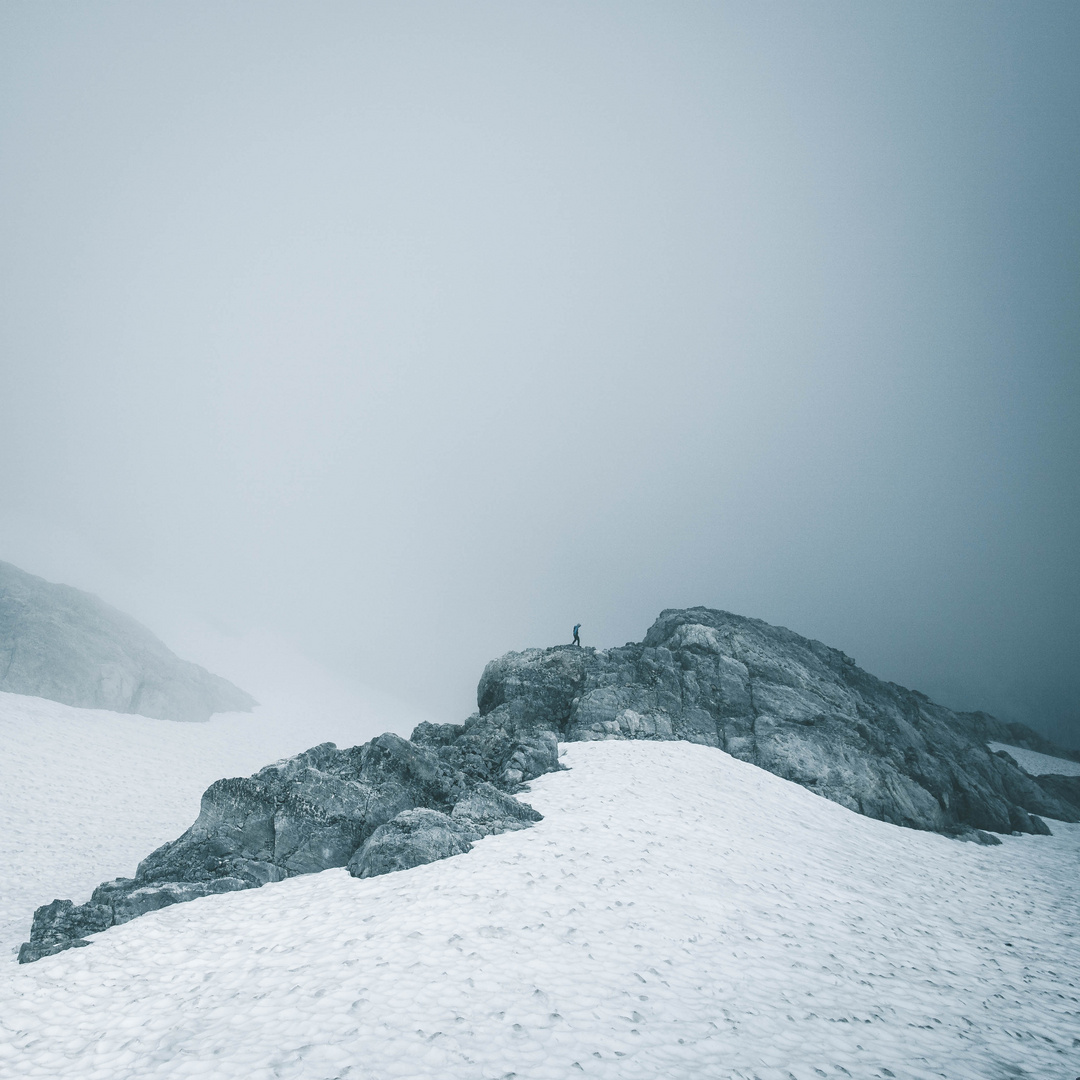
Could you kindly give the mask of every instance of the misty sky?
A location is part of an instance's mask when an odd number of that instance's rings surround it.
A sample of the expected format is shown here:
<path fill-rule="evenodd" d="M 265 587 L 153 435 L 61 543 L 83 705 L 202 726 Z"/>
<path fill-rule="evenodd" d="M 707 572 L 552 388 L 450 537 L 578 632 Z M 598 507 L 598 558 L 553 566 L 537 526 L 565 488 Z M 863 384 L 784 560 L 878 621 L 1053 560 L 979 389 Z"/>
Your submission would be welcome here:
<path fill-rule="evenodd" d="M 704 604 L 763 618 L 843 648 L 865 667 L 957 707 L 980 707 L 1080 744 L 1080 3 L 723 4 L 457 3 L 7 3 L 0 6 L 0 559 L 98 593 L 163 632 L 177 610 L 237 633 L 270 629 L 318 660 L 453 721 L 470 712 L 482 664 L 509 649 L 565 642 L 579 620 L 586 645 L 639 640 L 662 607 Z"/>

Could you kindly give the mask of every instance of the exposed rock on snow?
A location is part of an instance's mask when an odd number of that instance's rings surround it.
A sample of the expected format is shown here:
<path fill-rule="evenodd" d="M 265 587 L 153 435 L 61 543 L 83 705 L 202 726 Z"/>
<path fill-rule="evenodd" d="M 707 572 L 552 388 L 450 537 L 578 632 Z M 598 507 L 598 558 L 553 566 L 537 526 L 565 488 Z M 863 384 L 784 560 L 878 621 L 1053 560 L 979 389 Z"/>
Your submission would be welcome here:
<path fill-rule="evenodd" d="M 452 813 L 452 819 L 483 836 L 496 834 L 528 827 L 531 823 L 541 820 L 541 815 L 530 806 L 500 791 L 490 784 L 481 782 L 474 791 L 456 804 Z"/>
<path fill-rule="evenodd" d="M 435 725 L 422 722 L 412 733 L 411 740 L 414 744 L 431 749 L 449 766 L 474 782 L 488 781 L 511 787 L 558 769 L 558 743 L 555 734 L 546 730 L 537 730 L 535 725 L 518 723 L 506 714 L 482 716 L 474 713 L 463 725 Z"/>
<path fill-rule="evenodd" d="M 1003 744 L 1012 749 L 1020 748 L 1025 754 L 1030 753 L 1052 758 L 1059 762 L 1065 761 L 1068 767 L 1080 770 L 1080 751 L 1061 748 L 1023 723 L 1002 721 L 984 712 L 977 711 L 969 713 L 957 713 L 958 720 L 975 740 L 992 745 L 990 749 L 996 749 Z M 1029 769 L 1034 774 L 1047 770 Z M 1057 772 L 1065 771 L 1058 767 Z"/>
<path fill-rule="evenodd" d="M 19 963 L 27 963 L 70 948 L 86 946 L 85 936 L 129 921 L 150 911 L 210 895 L 241 890 L 248 886 L 238 878 L 220 878 L 209 882 L 171 882 L 161 886 L 132 887 L 130 880 L 121 879 L 99 886 L 94 892 L 90 902 L 77 907 L 69 900 L 58 900 L 36 911 L 31 934 L 31 940 L 20 947 Z"/>
<path fill-rule="evenodd" d="M 161 846 L 140 863 L 135 875 L 98 886 L 89 903 L 76 907 L 69 901 L 55 901 L 36 910 L 30 939 L 19 951 L 22 964 L 85 942 L 83 936 L 130 920 L 146 911 L 213 893 L 261 886 L 270 881 L 347 865 L 357 875 L 372 876 L 469 850 L 471 841 L 487 834 L 525 827 L 540 816 L 480 777 L 495 777 L 508 787 L 539 762 L 557 768 L 557 744 L 551 734 L 521 739 L 497 725 L 477 720 L 462 727 L 447 725 L 450 740 L 429 739 L 424 746 L 388 732 L 359 747 L 341 750 L 329 742 L 262 769 L 252 777 L 218 780 L 205 791 L 198 820 L 181 837 Z"/>
<path fill-rule="evenodd" d="M 228 681 L 178 657 L 142 625 L 93 596 L 69 586 L 50 583 L 0 561 L 0 690 L 42 697 L 78 707 L 106 709 L 156 718 L 183 721 L 206 721 L 214 712 L 249 711 L 256 703 L 252 697 Z"/>
<path fill-rule="evenodd" d="M 1006 836 L 999 847 L 985 848 L 868 819 L 715 749 L 679 742 L 611 741 L 569 744 L 562 759 L 571 769 L 538 778 L 528 795 L 545 817 L 536 827 L 484 839 L 469 855 L 361 881 L 338 869 L 165 909 L 99 935 L 90 947 L 10 970 L 0 982 L 0 1077 L 45 1080 L 376 1080 L 486 1080 L 513 1075 L 523 1080 L 868 1080 L 1070 1080 L 1080 1074 L 1077 1014 L 1080 974 L 1076 889 L 1080 826 L 1059 824 L 1051 837 Z"/>
<path fill-rule="evenodd" d="M 1052 745 L 1021 725 L 1004 725 L 985 714 L 959 714 L 935 704 L 921 694 L 873 677 L 840 651 L 763 622 L 705 608 L 663 611 L 642 642 L 604 651 L 568 646 L 509 654 L 487 665 L 477 690 L 481 718 L 502 727 L 550 731 L 561 740 L 636 739 L 679 739 L 716 746 L 863 814 L 897 824 L 955 834 L 968 830 L 1041 833 L 1047 828 L 1037 815 L 1075 822 L 1080 814 L 1080 805 L 992 753 L 984 745 L 987 734 L 1004 730 L 1043 747 Z"/>
<path fill-rule="evenodd" d="M 135 876 L 101 886 L 81 909 L 60 900 L 38 909 L 22 962 L 80 943 L 81 935 L 181 900 L 346 865 L 355 876 L 371 876 L 464 852 L 479 837 L 525 827 L 539 816 L 510 796 L 525 782 L 559 769 L 558 742 L 616 739 L 681 740 L 717 747 L 868 817 L 984 844 L 998 843 L 992 833 L 1050 833 L 1040 814 L 1072 823 L 1080 819 L 1080 794 L 1072 777 L 1034 778 L 980 741 L 998 723 L 984 714 L 958 714 L 932 703 L 925 696 L 869 675 L 841 652 L 764 622 L 703 608 L 664 611 L 642 643 L 604 651 L 567 646 L 509 654 L 487 666 L 478 686 L 479 711 L 462 724 L 419 724 L 410 741 L 387 733 L 362 746 L 340 751 L 330 742 L 263 769 L 250 778 L 220 780 L 206 790 L 197 822 L 182 837 L 159 848 L 140 863 Z"/>
<path fill-rule="evenodd" d="M 1080 807 L 1080 775 L 1070 775 L 1045 774 L 1038 777 L 1038 783 L 1041 789 L 1053 795 L 1061 801 L 1070 805 Z"/>
<path fill-rule="evenodd" d="M 430 863 L 455 855 L 466 853 L 472 849 L 472 841 L 480 839 L 480 835 L 449 816 L 434 810 L 420 808 L 401 812 L 387 823 L 376 829 L 349 861 L 348 870 L 354 877 L 366 878 Z"/>
<path fill-rule="evenodd" d="M 105 710 L 81 709 L 41 698 L 0 692 L 0 866 L 5 867 L 0 887 L 0 960 L 12 959 L 26 938 L 35 908 L 56 896 L 86 901 L 100 881 L 131 875 L 146 854 L 181 835 L 199 815 L 201 795 L 211 783 L 224 776 L 247 776 L 269 763 L 294 754 L 323 739 L 335 738 L 339 746 L 351 746 L 377 735 L 379 707 L 358 696 L 349 699 L 311 673 L 309 704 L 278 695 L 270 685 L 265 705 L 253 713 L 223 713 L 205 724 L 180 723 Z"/>
<path fill-rule="evenodd" d="M 1035 750 L 1027 746 L 1005 745 L 991 741 L 987 746 L 999 757 L 1016 765 L 1027 774 L 1036 778 L 1040 787 L 1063 802 L 1080 808 L 1080 763 L 1040 750 Z M 1061 751 L 1040 737 L 1039 742 L 1045 749 Z"/>

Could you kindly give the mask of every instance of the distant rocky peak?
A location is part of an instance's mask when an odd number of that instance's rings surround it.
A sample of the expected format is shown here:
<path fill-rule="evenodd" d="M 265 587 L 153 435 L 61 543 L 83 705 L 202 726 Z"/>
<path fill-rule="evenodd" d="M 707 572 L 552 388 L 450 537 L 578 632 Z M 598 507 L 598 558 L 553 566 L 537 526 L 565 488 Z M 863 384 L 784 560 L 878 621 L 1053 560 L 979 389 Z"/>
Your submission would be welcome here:
<path fill-rule="evenodd" d="M 205 721 L 215 712 L 252 710 L 256 699 L 228 681 L 178 657 L 143 625 L 92 595 L 69 586 L 51 583 L 0 561 L 0 690 L 46 698 L 77 707 L 104 709 L 178 721 Z"/>

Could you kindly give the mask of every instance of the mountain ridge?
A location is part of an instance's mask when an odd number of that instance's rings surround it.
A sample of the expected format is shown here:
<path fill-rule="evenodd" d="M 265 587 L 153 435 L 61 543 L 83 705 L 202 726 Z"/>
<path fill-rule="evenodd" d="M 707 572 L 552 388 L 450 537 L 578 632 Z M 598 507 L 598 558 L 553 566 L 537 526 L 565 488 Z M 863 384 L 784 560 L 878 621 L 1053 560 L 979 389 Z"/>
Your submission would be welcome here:
<path fill-rule="evenodd" d="M 204 793 L 199 817 L 187 832 L 145 857 L 133 877 L 102 883 L 86 905 L 60 899 L 38 909 L 20 963 L 87 943 L 82 937 L 171 904 L 345 865 L 356 877 L 412 866 L 461 853 L 484 834 L 527 827 L 534 818 L 511 798 L 530 780 L 559 769 L 558 742 L 617 740 L 685 741 L 716 747 L 871 819 L 991 845 L 1000 843 L 992 833 L 1050 834 L 1042 815 L 1068 822 L 1080 822 L 1080 787 L 1073 776 L 1045 787 L 1006 753 L 993 754 L 976 733 L 995 728 L 983 714 L 957 714 L 913 691 L 875 678 L 839 650 L 759 620 L 701 607 L 664 610 L 641 642 L 604 651 L 567 645 L 507 654 L 487 664 L 477 687 L 478 711 L 461 724 L 419 724 L 408 741 L 389 732 L 350 750 L 325 743 L 245 777 L 219 780 Z"/>
<path fill-rule="evenodd" d="M 934 703 L 924 694 L 875 677 L 840 650 L 761 620 L 705 607 L 663 610 L 641 642 L 603 650 L 565 646 L 510 653 L 488 664 L 478 686 L 479 715 L 498 723 L 547 730 L 566 741 L 612 738 L 681 739 L 716 746 L 864 814 L 904 826 L 939 831 L 1042 832 L 1040 814 L 1073 822 L 1080 809 L 1047 791 L 1015 765 L 987 751 L 985 740 L 1017 741 L 1060 757 L 1073 757 L 1023 725 L 1005 724 L 984 713 L 958 713 Z"/>

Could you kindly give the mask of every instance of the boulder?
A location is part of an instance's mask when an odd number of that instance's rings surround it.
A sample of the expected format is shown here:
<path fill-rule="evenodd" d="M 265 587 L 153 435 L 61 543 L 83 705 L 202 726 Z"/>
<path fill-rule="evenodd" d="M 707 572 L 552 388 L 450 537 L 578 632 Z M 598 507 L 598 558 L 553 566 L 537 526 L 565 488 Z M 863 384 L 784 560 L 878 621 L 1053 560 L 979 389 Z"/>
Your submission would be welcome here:
<path fill-rule="evenodd" d="M 550 733 L 520 736 L 492 722 L 478 722 L 466 738 L 467 725 L 445 725 L 413 742 L 389 732 L 361 746 L 340 750 L 330 742 L 266 767 L 250 777 L 219 779 L 204 792 L 198 819 L 182 836 L 161 846 L 140 863 L 134 876 L 101 884 L 88 903 L 77 907 L 69 900 L 57 901 L 36 911 L 29 941 L 20 950 L 20 963 L 86 943 L 85 936 L 161 907 L 216 893 L 256 887 L 291 876 L 354 864 L 364 850 L 368 851 L 368 876 L 464 851 L 481 835 L 525 826 L 540 815 L 485 782 L 488 777 L 512 786 L 558 765 L 556 740 Z M 449 814 L 462 799 L 484 828 L 474 828 L 460 813 L 455 821 Z M 483 790 L 478 800 L 467 801 L 473 790 Z M 364 844 L 376 834 L 380 837 L 374 846 Z"/>
<path fill-rule="evenodd" d="M 18 958 L 20 964 L 30 962 L 72 947 L 81 947 L 88 944 L 84 936 L 106 929 L 112 925 L 112 913 L 109 906 L 91 903 L 77 906 L 70 900 L 58 899 L 51 903 L 38 908 L 35 913 L 29 941 L 21 946 Z"/>
<path fill-rule="evenodd" d="M 141 862 L 135 876 L 139 884 L 236 878 L 252 887 L 291 876 L 345 865 L 370 833 L 402 811 L 419 805 L 448 810 L 465 787 L 437 756 L 389 732 L 362 746 L 342 751 L 329 742 L 261 770 L 252 777 L 216 781 L 204 794 L 199 818 L 183 836 L 162 846 Z"/>
<path fill-rule="evenodd" d="M 375 830 L 348 863 L 348 870 L 354 877 L 367 878 L 418 866 L 470 851 L 473 841 L 480 839 L 480 834 L 443 813 L 428 809 L 414 809 L 401 812 L 389 822 Z"/>
<path fill-rule="evenodd" d="M 489 835 L 526 828 L 535 822 L 542 820 L 542 815 L 532 807 L 499 790 L 489 783 L 481 783 L 473 791 L 454 806 L 451 816 L 454 821 L 483 837 Z"/>

